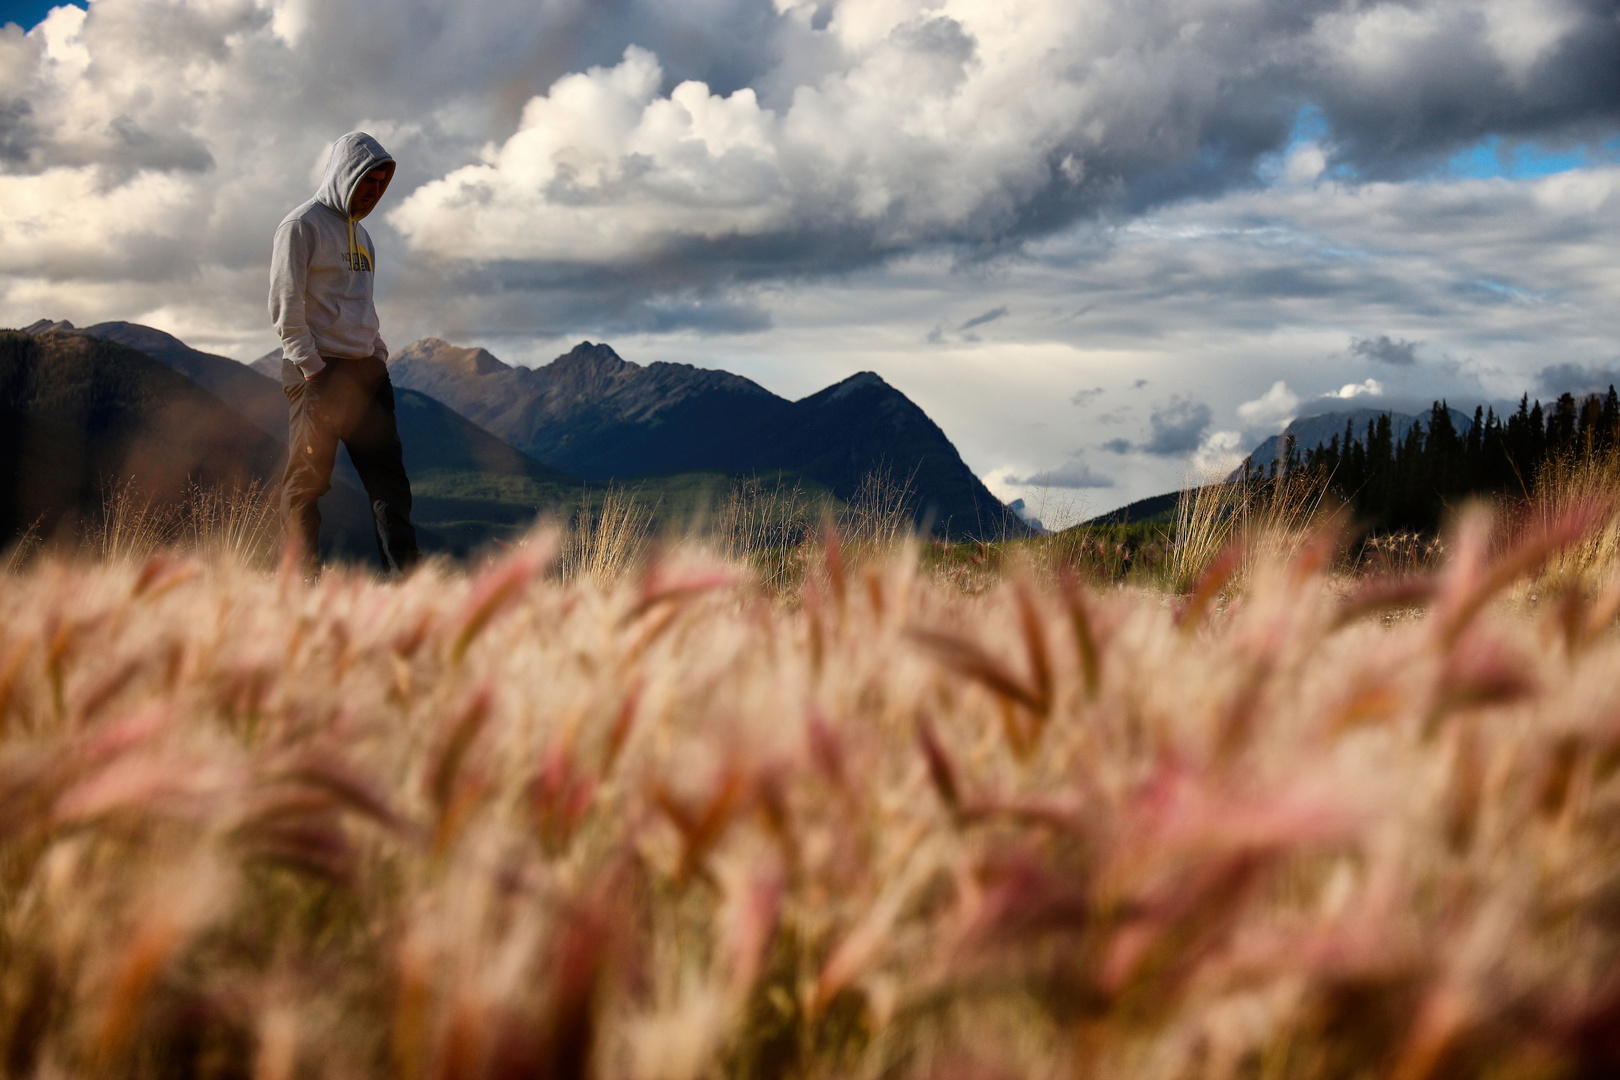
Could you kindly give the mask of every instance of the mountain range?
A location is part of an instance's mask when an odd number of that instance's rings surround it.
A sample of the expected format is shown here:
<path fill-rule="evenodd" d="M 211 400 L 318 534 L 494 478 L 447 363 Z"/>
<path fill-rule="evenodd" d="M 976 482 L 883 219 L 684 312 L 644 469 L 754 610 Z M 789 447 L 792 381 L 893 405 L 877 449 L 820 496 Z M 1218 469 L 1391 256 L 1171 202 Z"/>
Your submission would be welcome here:
<path fill-rule="evenodd" d="M 1292 438 L 1297 452 L 1302 455 L 1307 450 L 1327 444 L 1335 436 L 1343 438 L 1347 425 L 1351 427 L 1356 442 L 1365 444 L 1368 424 L 1385 415 L 1390 417 L 1393 438 L 1398 442 L 1404 437 L 1414 424 L 1428 421 L 1428 415 L 1416 415 L 1364 407 L 1297 418 L 1289 423 L 1283 431 L 1264 440 L 1245 459 L 1250 468 L 1264 468 L 1279 459 L 1287 439 Z M 1453 408 L 1448 410 L 1454 428 L 1461 435 L 1472 427 L 1472 418 L 1467 414 Z M 1228 479 L 1240 477 L 1244 468 L 1240 465 Z"/>
<path fill-rule="evenodd" d="M 585 343 L 542 369 L 512 368 L 487 353 L 430 339 L 409 346 L 391 363 L 399 424 L 424 548 L 461 554 L 522 529 L 541 511 L 561 512 L 600 501 L 607 483 L 636 488 L 671 521 L 723 496 L 737 477 L 771 474 L 814 497 L 851 498 L 868 472 L 887 468 L 896 480 L 909 481 L 919 514 L 931 516 L 937 531 L 954 535 L 1020 533 L 1025 527 L 980 484 L 936 425 L 914 404 L 873 374 L 859 375 L 800 402 L 789 402 L 738 376 L 684 365 L 627 363 L 605 345 Z M 286 402 L 279 383 L 279 353 L 249 365 L 192 348 L 171 335 L 136 323 L 108 322 L 84 328 L 42 319 L 23 331 L 0 333 L 0 401 L 6 433 L 0 444 L 0 542 L 33 525 L 91 511 L 108 479 L 138 475 L 144 486 L 174 495 L 178 483 L 250 478 L 274 484 L 285 456 Z M 332 492 L 323 499 L 323 548 L 330 554 L 364 557 L 371 551 L 369 508 L 352 467 L 342 453 Z"/>
<path fill-rule="evenodd" d="M 917 405 L 874 373 L 864 371 L 798 401 L 790 401 L 739 375 L 682 364 L 627 362 L 606 344 L 583 342 L 545 366 L 531 368 L 508 365 L 484 349 L 458 347 L 430 337 L 401 349 L 388 363 L 394 383 L 432 395 L 536 459 L 591 481 L 695 471 L 792 473 L 824 486 L 840 499 L 851 500 L 869 475 L 886 472 L 895 483 L 910 484 L 918 520 L 946 536 L 1024 535 L 1028 527 L 981 484 L 943 432 Z"/>
<path fill-rule="evenodd" d="M 1292 438 L 1297 453 L 1302 457 L 1306 451 L 1326 444 L 1336 436 L 1342 438 L 1349 424 L 1357 442 L 1365 444 L 1368 424 L 1385 415 L 1390 417 L 1393 438 L 1399 442 L 1416 423 L 1427 423 L 1428 415 L 1407 414 L 1372 408 L 1358 408 L 1317 414 L 1294 419 L 1279 433 L 1266 438 L 1225 478 L 1229 481 L 1242 478 L 1245 469 L 1264 470 L 1280 458 L 1288 439 Z M 1174 491 L 1140 499 L 1082 523 L 1088 525 L 1109 525 L 1143 523 L 1167 524 L 1173 520 L 1182 491 Z M 1472 425 L 1472 417 L 1456 409 L 1448 409 L 1451 420 L 1458 434 L 1465 434 Z"/>

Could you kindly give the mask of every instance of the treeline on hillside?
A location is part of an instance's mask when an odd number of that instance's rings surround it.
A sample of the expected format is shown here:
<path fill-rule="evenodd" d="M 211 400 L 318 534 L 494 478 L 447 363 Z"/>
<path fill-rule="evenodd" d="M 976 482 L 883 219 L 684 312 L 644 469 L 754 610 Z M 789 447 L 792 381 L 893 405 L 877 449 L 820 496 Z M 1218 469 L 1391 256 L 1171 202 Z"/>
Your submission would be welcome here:
<path fill-rule="evenodd" d="M 1358 432 L 1350 422 L 1326 444 L 1302 451 L 1287 441 L 1277 461 L 1261 467 L 1261 475 L 1273 477 L 1303 468 L 1321 473 L 1346 500 L 1358 518 L 1377 532 L 1400 531 L 1431 533 L 1439 528 L 1448 507 L 1470 495 L 1529 495 L 1545 462 L 1607 452 L 1620 445 L 1620 398 L 1612 385 L 1607 392 L 1578 398 L 1565 392 L 1548 409 L 1524 396 L 1516 412 L 1504 417 L 1478 407 L 1467 430 L 1459 432 L 1445 401 L 1435 401 L 1427 424 L 1415 422 L 1403 436 L 1396 439 L 1390 415 L 1383 415 Z"/>

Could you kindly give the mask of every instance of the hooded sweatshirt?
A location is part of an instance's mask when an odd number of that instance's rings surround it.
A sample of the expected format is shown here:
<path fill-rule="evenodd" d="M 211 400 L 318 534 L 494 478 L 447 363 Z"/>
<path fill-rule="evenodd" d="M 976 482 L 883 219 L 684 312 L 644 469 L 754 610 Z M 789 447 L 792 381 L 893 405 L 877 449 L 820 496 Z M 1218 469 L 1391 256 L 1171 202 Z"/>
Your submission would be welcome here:
<path fill-rule="evenodd" d="M 337 139 L 316 197 L 295 208 L 279 225 L 274 236 L 268 309 L 283 344 L 283 354 L 310 377 L 326 366 L 322 357 L 362 358 L 374 355 L 386 362 L 388 349 L 379 335 L 379 322 L 373 302 L 374 250 L 370 237 L 348 210 L 357 183 L 371 170 L 386 164 L 391 179 L 394 161 L 375 139 L 365 133 L 351 132 Z"/>

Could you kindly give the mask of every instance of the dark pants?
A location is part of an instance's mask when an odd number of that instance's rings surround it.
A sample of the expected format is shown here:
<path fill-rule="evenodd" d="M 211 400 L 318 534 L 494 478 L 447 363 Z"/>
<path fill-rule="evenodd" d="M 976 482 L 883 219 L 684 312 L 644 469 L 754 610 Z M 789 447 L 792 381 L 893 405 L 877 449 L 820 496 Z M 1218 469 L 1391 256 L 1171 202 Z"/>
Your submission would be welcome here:
<path fill-rule="evenodd" d="M 325 358 L 327 366 L 308 381 L 294 364 L 284 358 L 282 366 L 283 389 L 289 399 L 290 417 L 288 458 L 281 491 L 283 529 L 300 543 L 307 570 L 319 570 L 320 497 L 329 491 L 339 439 L 344 443 L 369 497 L 381 562 L 390 573 L 407 571 L 420 558 L 414 529 L 410 522 L 411 492 L 403 462 L 392 385 L 384 362 L 375 358 Z"/>

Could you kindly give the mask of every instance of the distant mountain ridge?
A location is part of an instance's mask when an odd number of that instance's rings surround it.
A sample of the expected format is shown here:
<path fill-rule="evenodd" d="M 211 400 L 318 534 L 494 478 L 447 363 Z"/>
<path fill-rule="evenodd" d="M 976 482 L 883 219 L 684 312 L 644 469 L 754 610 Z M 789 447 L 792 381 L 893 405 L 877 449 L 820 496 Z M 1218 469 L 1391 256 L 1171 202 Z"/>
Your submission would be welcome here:
<path fill-rule="evenodd" d="M 869 474 L 886 472 L 895 483 L 910 482 L 920 519 L 951 535 L 1023 535 L 1028 527 L 990 492 L 969 469 L 947 437 L 920 408 L 874 373 L 863 372 L 796 402 L 781 398 L 741 375 L 689 365 L 658 362 L 643 366 L 624 360 L 607 344 L 583 342 L 543 367 L 509 366 L 484 349 L 457 346 L 429 337 L 400 349 L 389 361 L 395 383 L 433 395 L 540 461 L 594 481 L 710 469 L 728 472 L 783 471 L 804 475 L 850 500 Z"/>
<path fill-rule="evenodd" d="M 1359 408 L 1318 414 L 1294 419 L 1279 433 L 1265 438 L 1225 479 L 1229 481 L 1243 478 L 1245 465 L 1252 471 L 1266 470 L 1281 457 L 1286 441 L 1292 435 L 1297 455 L 1302 459 L 1307 451 L 1327 444 L 1335 437 L 1343 438 L 1348 423 L 1357 442 L 1365 445 L 1368 425 L 1384 415 L 1390 416 L 1392 436 L 1398 442 L 1418 423 L 1428 424 L 1429 414 L 1409 414 L 1374 408 Z M 1167 524 L 1173 520 L 1178 502 L 1186 492 L 1173 491 L 1140 499 L 1083 522 L 1084 525 L 1114 525 L 1152 523 Z M 1453 426 L 1461 436 L 1472 427 L 1472 417 L 1456 409 L 1447 409 Z"/>
<path fill-rule="evenodd" d="M 1386 415 L 1390 417 L 1393 438 L 1398 441 L 1406 435 L 1415 423 L 1428 423 L 1429 414 L 1408 414 L 1373 408 L 1359 408 L 1297 418 L 1289 423 L 1281 433 L 1269 437 L 1260 443 L 1245 459 L 1251 468 L 1266 468 L 1278 460 L 1287 438 L 1293 436 L 1296 452 L 1302 457 L 1306 451 L 1326 444 L 1336 436 L 1343 438 L 1347 424 L 1351 426 L 1356 442 L 1365 444 L 1369 424 Z M 1465 434 L 1472 426 L 1472 417 L 1458 410 L 1447 409 L 1453 425 L 1458 434 Z M 1241 464 L 1228 478 L 1234 479 L 1242 476 L 1243 468 Z"/>

